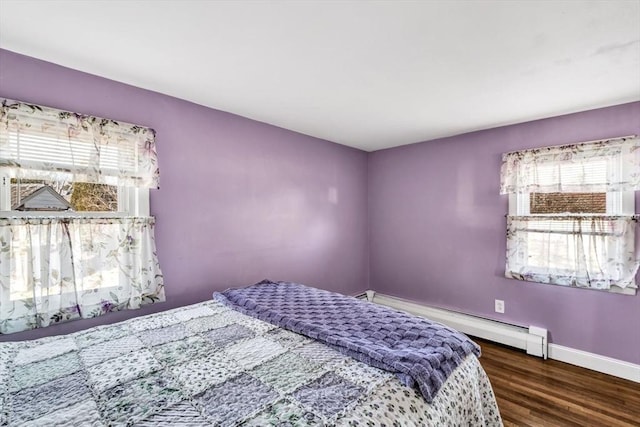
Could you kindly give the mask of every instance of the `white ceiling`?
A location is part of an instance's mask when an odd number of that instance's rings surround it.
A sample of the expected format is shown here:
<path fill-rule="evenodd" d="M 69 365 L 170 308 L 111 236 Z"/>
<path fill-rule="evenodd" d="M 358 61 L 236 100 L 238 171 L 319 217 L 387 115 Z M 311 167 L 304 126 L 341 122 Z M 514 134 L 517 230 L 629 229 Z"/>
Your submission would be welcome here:
<path fill-rule="evenodd" d="M 368 151 L 583 110 L 640 100 L 640 0 L 568 1 L 200 1 L 116 1 L 0 0 L 0 47 L 126 83 Z"/>

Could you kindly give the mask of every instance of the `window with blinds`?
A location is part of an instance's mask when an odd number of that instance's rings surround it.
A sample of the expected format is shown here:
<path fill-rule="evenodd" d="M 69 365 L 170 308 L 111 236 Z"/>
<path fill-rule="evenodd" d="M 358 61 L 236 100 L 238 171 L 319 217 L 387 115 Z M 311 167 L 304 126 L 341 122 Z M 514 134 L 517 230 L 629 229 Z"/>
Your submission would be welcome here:
<path fill-rule="evenodd" d="M 82 140 L 64 141 L 51 136 L 47 137 L 19 134 L 15 134 L 9 139 L 10 143 L 8 153 L 13 158 L 25 169 L 24 176 L 31 174 L 38 176 L 39 164 L 48 163 L 55 169 L 61 172 L 75 173 L 84 171 L 96 162 L 104 175 L 104 180 L 116 184 L 115 178 L 121 170 L 133 170 L 135 166 L 135 151 L 126 146 L 122 147 L 104 146 L 99 146 L 99 155 L 96 155 L 95 141 Z"/>
<path fill-rule="evenodd" d="M 20 166 L 19 177 L 29 179 L 38 179 L 55 173 L 58 179 L 71 181 L 89 175 L 93 175 L 88 181 L 95 180 L 107 185 L 118 185 L 118 177 L 123 174 L 135 175 L 137 168 L 137 147 L 123 137 L 112 131 L 107 136 L 102 129 L 91 130 L 81 129 L 74 133 L 73 128 L 61 127 L 58 123 L 43 121 L 38 126 L 25 129 L 9 129 L 8 136 L 3 151 L 4 156 L 13 159 Z"/>
<path fill-rule="evenodd" d="M 531 192 L 529 196 L 529 214 L 607 214 L 607 192 L 557 192 L 549 193 Z M 608 172 L 606 159 L 597 161 L 583 162 L 576 164 L 558 164 L 540 165 L 537 169 L 538 177 L 537 181 L 544 187 L 550 187 L 559 181 L 564 188 L 575 188 L 584 184 L 596 186 L 599 182 L 606 182 Z"/>
<path fill-rule="evenodd" d="M 501 192 L 509 194 L 509 214 L 507 218 L 507 252 L 506 277 L 535 282 L 618 291 L 635 295 L 635 277 L 640 264 L 635 253 L 635 227 L 637 220 L 634 214 L 635 189 L 640 188 L 640 141 L 635 137 L 528 150 L 504 154 L 501 175 Z"/>
<path fill-rule="evenodd" d="M 0 210 L 47 211 L 68 209 L 79 212 L 118 212 L 131 215 L 148 215 L 148 188 L 157 188 L 159 175 L 155 147 L 155 131 L 149 128 L 102 118 L 8 100 L 2 100 L 0 111 Z"/>
<path fill-rule="evenodd" d="M 89 134 L 79 134 L 70 136 L 68 130 L 64 130 L 53 122 L 44 121 L 39 128 L 31 128 L 9 132 L 3 152 L 21 166 L 20 170 L 14 173 L 15 177 L 10 177 L 10 204 L 6 207 L 12 210 L 31 211 L 52 211 L 57 210 L 45 197 L 41 190 L 47 188 L 54 191 L 68 203 L 75 212 L 115 212 L 119 211 L 117 177 L 120 170 L 135 168 L 135 152 L 129 143 L 116 146 L 101 144 L 101 138 L 88 138 Z M 101 183 L 84 182 L 82 176 L 95 165 L 99 167 Z"/>
<path fill-rule="evenodd" d="M 147 127 L 0 98 L 0 240 L 2 244 L 0 257 L 0 333 L 11 333 L 84 317 L 92 317 L 164 300 L 164 285 L 155 250 L 154 231 L 155 220 L 149 216 L 149 189 L 158 188 L 159 176 L 154 130 Z"/>
<path fill-rule="evenodd" d="M 75 134 L 59 126 L 57 121 L 43 120 L 40 127 L 30 127 L 25 130 L 16 129 L 8 134 L 4 150 L 7 155 L 20 165 L 19 177 L 11 178 L 10 184 L 11 198 L 11 210 L 53 210 L 43 202 L 38 203 L 37 199 L 27 208 L 23 202 L 38 196 L 38 191 L 45 187 L 51 188 L 67 201 L 75 212 L 118 212 L 118 196 L 117 177 L 120 170 L 124 169 L 133 170 L 135 166 L 135 151 L 130 143 L 113 146 L 104 144 L 104 138 L 94 138 L 88 133 L 83 134 L 79 133 Z M 104 183 L 94 183 L 78 181 L 76 177 L 97 163 Z M 44 177 L 54 179 L 40 179 Z"/>

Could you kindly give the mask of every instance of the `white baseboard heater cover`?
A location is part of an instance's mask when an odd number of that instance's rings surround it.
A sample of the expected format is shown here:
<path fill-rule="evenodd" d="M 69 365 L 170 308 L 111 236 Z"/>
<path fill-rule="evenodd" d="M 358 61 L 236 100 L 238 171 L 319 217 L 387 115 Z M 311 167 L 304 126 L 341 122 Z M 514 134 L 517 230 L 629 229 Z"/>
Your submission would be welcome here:
<path fill-rule="evenodd" d="M 547 330 L 537 326 L 522 327 L 484 318 L 442 309 L 429 307 L 414 303 L 398 298 L 374 293 L 373 291 L 367 291 L 366 296 L 369 301 L 412 313 L 439 322 L 466 334 L 524 350 L 529 354 L 547 359 L 548 355 L 548 347 Z"/>

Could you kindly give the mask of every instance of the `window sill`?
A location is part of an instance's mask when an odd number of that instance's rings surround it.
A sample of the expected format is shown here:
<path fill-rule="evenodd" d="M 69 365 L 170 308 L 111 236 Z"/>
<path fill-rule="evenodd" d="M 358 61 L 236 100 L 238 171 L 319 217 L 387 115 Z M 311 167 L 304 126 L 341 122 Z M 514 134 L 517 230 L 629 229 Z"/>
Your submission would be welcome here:
<path fill-rule="evenodd" d="M 617 286 L 612 286 L 608 291 L 608 292 L 613 293 L 625 295 L 636 295 L 637 293 L 637 288 L 625 287 L 627 288 L 621 288 Z"/>
<path fill-rule="evenodd" d="M 114 293 L 121 288 L 120 286 L 108 285 L 109 286 L 91 288 L 85 289 L 79 292 L 104 293 Z M 49 295 L 45 295 L 37 297 L 36 299 L 55 298 L 62 298 L 72 296 L 74 299 L 77 294 L 74 292 L 66 292 L 61 294 L 59 293 L 53 293 Z M 10 298 L 10 302 L 15 303 L 31 303 L 35 300 L 33 297 L 15 296 Z"/>
<path fill-rule="evenodd" d="M 125 212 L 93 212 L 45 211 L 0 211 L 0 218 L 7 219 L 52 218 L 70 218 L 72 219 L 76 218 L 80 219 L 103 218 L 132 218 L 147 217 L 146 215 L 140 216 L 135 216 Z"/>
<path fill-rule="evenodd" d="M 624 288 L 614 285 L 613 285 L 608 289 L 602 289 L 576 285 L 567 283 L 559 283 L 536 280 L 532 276 L 525 280 L 525 276 L 519 273 L 513 273 L 508 271 L 504 274 L 506 278 L 527 282 L 544 284 L 547 285 L 560 286 L 570 288 L 581 289 L 618 294 L 635 296 L 637 293 L 638 285 L 634 283 Z M 550 277 L 549 271 L 532 270 L 528 272 L 541 276 Z M 558 278 L 565 276 L 556 272 L 556 274 L 552 274 L 551 277 Z"/>

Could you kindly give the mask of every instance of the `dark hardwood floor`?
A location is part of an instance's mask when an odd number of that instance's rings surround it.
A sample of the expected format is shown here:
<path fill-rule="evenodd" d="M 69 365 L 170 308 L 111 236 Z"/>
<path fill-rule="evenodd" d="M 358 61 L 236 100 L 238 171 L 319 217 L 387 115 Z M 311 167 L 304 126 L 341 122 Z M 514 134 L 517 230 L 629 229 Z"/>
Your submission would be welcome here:
<path fill-rule="evenodd" d="M 473 339 L 482 347 L 482 356 L 480 360 L 491 381 L 505 426 L 640 426 L 640 384 L 553 360 L 545 360 L 527 355 L 522 351 L 479 339 Z"/>

